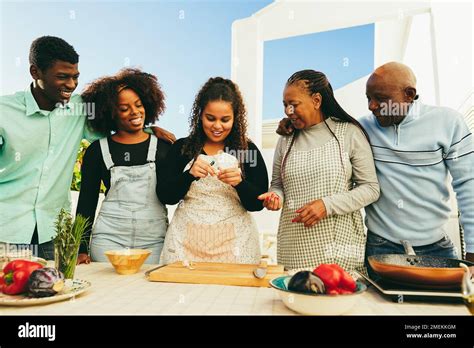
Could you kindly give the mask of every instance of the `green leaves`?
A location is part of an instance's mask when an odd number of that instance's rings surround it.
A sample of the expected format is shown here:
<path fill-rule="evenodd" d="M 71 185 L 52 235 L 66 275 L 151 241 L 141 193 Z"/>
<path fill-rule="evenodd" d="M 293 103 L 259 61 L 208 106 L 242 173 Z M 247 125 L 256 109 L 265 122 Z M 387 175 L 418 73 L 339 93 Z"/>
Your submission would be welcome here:
<path fill-rule="evenodd" d="M 55 222 L 56 236 L 54 240 L 56 268 L 63 273 L 66 279 L 70 279 L 73 278 L 79 247 L 84 238 L 84 234 L 90 225 L 89 219 L 79 214 L 76 217 L 74 222 L 70 213 L 64 209 L 61 209 Z"/>
<path fill-rule="evenodd" d="M 71 183 L 70 190 L 75 191 L 80 191 L 81 185 L 81 168 L 83 160 L 84 155 L 86 151 L 90 144 L 87 140 L 82 140 L 78 151 L 76 162 L 74 166 L 72 181 Z M 101 185 L 100 192 L 103 193 L 107 190 L 102 182 Z"/>
<path fill-rule="evenodd" d="M 76 161 L 73 172 L 73 176 L 71 185 L 70 190 L 76 191 L 80 191 L 81 183 L 81 167 L 84 155 L 86 150 L 90 144 L 87 140 L 82 140 L 79 148 Z"/>

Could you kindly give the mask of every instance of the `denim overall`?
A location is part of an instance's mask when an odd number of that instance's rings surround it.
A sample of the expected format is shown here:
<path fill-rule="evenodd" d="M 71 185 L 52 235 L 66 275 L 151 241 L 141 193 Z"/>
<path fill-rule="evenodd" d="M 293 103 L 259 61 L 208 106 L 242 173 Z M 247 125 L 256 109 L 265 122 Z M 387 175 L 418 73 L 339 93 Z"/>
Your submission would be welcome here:
<path fill-rule="evenodd" d="M 108 193 L 103 202 L 92 232 L 91 251 L 91 257 L 93 261 L 104 262 L 108 261 L 104 253 L 109 250 L 119 250 L 125 248 L 138 248 L 151 250 L 152 254 L 147 258 L 146 263 L 158 264 L 168 225 L 167 210 L 157 197 L 155 188 L 157 182 L 155 166 L 155 160 L 157 145 L 157 138 L 151 135 L 147 158 L 148 164 L 132 166 L 114 166 L 108 145 L 107 138 L 100 139 L 100 145 L 104 162 L 111 175 L 111 184 Z"/>

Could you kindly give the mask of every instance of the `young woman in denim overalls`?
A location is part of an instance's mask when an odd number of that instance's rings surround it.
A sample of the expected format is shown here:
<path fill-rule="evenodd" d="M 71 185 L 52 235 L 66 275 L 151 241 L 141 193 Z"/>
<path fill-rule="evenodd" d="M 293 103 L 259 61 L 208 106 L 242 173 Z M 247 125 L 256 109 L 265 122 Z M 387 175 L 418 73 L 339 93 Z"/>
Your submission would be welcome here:
<path fill-rule="evenodd" d="M 93 221 L 97 204 L 100 182 L 103 181 L 107 191 L 99 213 L 92 230 L 92 236 L 90 240 L 90 258 L 87 253 L 90 231 L 80 250 L 79 262 L 108 261 L 104 253 L 109 250 L 119 250 L 125 248 L 135 248 L 148 249 L 152 251 L 146 262 L 158 264 L 168 225 L 166 206 L 160 202 L 156 195 L 157 173 L 164 160 L 170 145 L 145 132 L 144 125 L 155 122 L 164 109 L 164 96 L 154 76 L 134 69 L 126 69 L 115 76 L 100 79 L 89 85 L 83 95 L 85 102 L 95 102 L 96 116 L 90 123 L 96 130 L 104 132 L 116 131 L 114 135 L 96 141 L 87 149 L 82 166 L 82 183 L 77 212 L 88 217 Z"/>

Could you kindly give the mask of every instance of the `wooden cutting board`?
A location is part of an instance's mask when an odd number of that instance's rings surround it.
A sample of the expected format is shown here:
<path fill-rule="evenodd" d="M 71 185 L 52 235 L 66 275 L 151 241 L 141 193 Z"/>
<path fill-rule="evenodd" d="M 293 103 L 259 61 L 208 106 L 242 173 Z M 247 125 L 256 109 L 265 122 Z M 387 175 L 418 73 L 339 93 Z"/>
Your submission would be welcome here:
<path fill-rule="evenodd" d="M 269 280 L 285 274 L 283 266 L 275 265 L 271 265 L 267 266 L 267 273 L 265 277 L 261 279 L 256 278 L 252 273 L 259 265 L 245 264 L 215 263 L 196 262 L 192 264 L 193 269 L 184 266 L 182 262 L 176 262 L 171 264 L 158 267 L 146 272 L 146 276 L 149 281 L 182 283 L 203 284 L 213 284 L 254 287 L 269 287 Z"/>

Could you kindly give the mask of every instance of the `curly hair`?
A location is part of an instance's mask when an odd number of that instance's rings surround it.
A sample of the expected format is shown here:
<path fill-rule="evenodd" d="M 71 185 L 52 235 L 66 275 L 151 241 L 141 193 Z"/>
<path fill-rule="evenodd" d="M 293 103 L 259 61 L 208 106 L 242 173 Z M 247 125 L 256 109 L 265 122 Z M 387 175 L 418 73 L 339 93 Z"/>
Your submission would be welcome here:
<path fill-rule="evenodd" d="M 73 47 L 63 39 L 52 36 L 43 36 L 34 40 L 31 45 L 29 55 L 29 60 L 30 64 L 35 66 L 44 71 L 53 66 L 55 61 L 64 61 L 75 65 L 79 60 L 79 56 Z"/>
<path fill-rule="evenodd" d="M 140 71 L 142 70 L 131 68 L 127 68 L 120 71 L 116 75 L 103 77 L 96 80 L 86 86 L 82 94 L 83 101 L 87 103 L 94 103 L 95 107 L 93 111 L 88 111 L 88 117 L 89 125 L 96 131 L 106 134 L 117 130 L 115 120 L 118 116 L 118 101 L 119 87 L 124 87 L 132 90 L 137 93 L 145 109 L 145 124 L 151 124 L 156 122 L 165 109 L 164 101 L 165 97 L 156 76 Z"/>
<path fill-rule="evenodd" d="M 196 159 L 203 147 L 207 138 L 204 132 L 202 122 L 202 113 L 209 102 L 216 101 L 223 101 L 231 103 L 234 116 L 234 120 L 232 128 L 229 134 L 224 141 L 225 147 L 234 150 L 248 150 L 247 128 L 246 111 L 242 96 L 238 87 L 235 83 L 230 80 L 219 77 L 215 77 L 209 79 L 201 88 L 194 101 L 190 117 L 190 134 L 182 149 L 182 154 L 190 158 Z"/>

